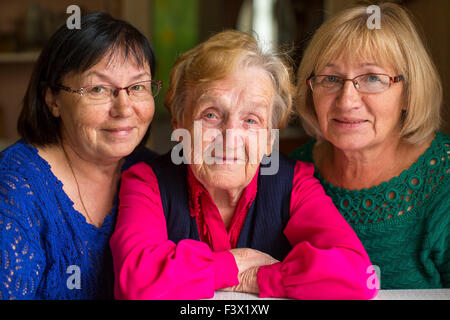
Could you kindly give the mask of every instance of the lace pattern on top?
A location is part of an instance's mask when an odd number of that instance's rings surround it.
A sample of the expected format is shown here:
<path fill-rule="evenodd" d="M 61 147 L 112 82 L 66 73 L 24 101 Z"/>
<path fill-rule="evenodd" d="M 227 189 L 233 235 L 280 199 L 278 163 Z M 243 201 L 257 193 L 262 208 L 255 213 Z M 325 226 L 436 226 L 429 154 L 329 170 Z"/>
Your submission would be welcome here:
<path fill-rule="evenodd" d="M 439 188 L 448 181 L 450 170 L 450 141 L 445 134 L 438 132 L 430 147 L 424 152 L 412 166 L 397 176 L 388 181 L 368 189 L 350 190 L 334 186 L 326 181 L 316 169 L 316 175 L 342 214 L 352 226 L 360 226 L 400 218 L 431 201 L 435 192 L 439 193 Z M 312 153 L 314 141 L 310 141 L 298 154 L 302 158 L 308 158 Z"/>
<path fill-rule="evenodd" d="M 87 223 L 85 217 L 73 208 L 73 203 L 62 189 L 62 184 L 53 174 L 48 163 L 39 156 L 36 149 L 22 142 L 19 142 L 0 153 L 0 299 L 99 299 L 112 298 L 113 275 L 108 240 L 113 231 L 115 206 L 111 214 L 107 215 L 102 226 L 98 228 Z M 71 265 L 79 268 L 81 288 L 76 290 L 67 285 Z"/>

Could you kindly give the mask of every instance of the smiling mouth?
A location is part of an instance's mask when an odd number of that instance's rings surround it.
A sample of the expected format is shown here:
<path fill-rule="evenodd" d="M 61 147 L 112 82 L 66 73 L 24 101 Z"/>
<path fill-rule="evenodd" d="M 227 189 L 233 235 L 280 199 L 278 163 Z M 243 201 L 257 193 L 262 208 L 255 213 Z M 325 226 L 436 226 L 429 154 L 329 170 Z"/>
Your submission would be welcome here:
<path fill-rule="evenodd" d="M 246 160 L 238 157 L 227 157 L 215 156 L 211 156 L 210 158 L 221 161 L 226 162 L 241 162 Z"/>
<path fill-rule="evenodd" d="M 110 128 L 102 129 L 105 131 L 117 137 L 124 137 L 131 133 L 134 128 L 135 127 L 128 127 Z"/>
<path fill-rule="evenodd" d="M 339 123 L 344 124 L 359 124 L 367 122 L 367 120 L 352 120 L 342 119 L 338 119 L 334 118 L 333 120 Z"/>
<path fill-rule="evenodd" d="M 133 129 L 133 127 L 129 126 L 130 127 L 126 127 L 110 128 L 104 129 L 105 131 L 116 132 L 125 131 L 129 131 Z"/>

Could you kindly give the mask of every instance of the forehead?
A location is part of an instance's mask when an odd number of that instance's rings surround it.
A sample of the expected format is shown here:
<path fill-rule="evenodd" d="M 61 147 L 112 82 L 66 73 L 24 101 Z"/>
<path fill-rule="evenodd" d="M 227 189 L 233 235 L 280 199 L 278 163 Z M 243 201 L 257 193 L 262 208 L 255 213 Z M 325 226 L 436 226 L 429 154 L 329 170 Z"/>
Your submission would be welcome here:
<path fill-rule="evenodd" d="M 251 101 L 265 101 L 269 103 L 272 101 L 274 94 L 274 88 L 272 80 L 266 71 L 261 68 L 255 67 L 245 67 L 245 68 L 238 70 L 232 72 L 223 79 L 212 81 L 200 86 L 197 91 L 198 92 L 196 100 L 215 99 L 220 99 L 232 101 L 238 99 L 245 99 Z"/>
<path fill-rule="evenodd" d="M 328 72 L 332 72 L 341 74 L 346 75 L 350 72 L 351 73 L 384 73 L 390 75 L 394 74 L 395 70 L 392 66 L 379 63 L 369 58 L 366 59 L 362 58 L 356 60 L 352 60 L 344 58 L 340 58 L 340 59 L 332 61 L 326 64 L 323 68 L 318 70 L 318 73 Z"/>
<path fill-rule="evenodd" d="M 84 72 L 84 74 L 88 73 L 93 70 L 103 70 L 111 72 L 114 72 L 118 70 L 142 71 L 146 71 L 150 73 L 150 67 L 148 63 L 138 63 L 137 58 L 131 55 L 126 56 L 119 51 L 119 52 L 112 54 L 113 55 L 108 54 L 102 57 L 99 62 Z"/>
<path fill-rule="evenodd" d="M 118 50 L 113 52 L 108 52 L 103 55 L 98 62 L 93 65 L 87 69 L 80 72 L 75 70 L 68 73 L 63 78 L 73 78 L 71 77 L 84 78 L 90 76 L 98 72 L 108 74 L 112 76 L 115 74 L 117 75 L 121 75 L 125 73 L 131 73 L 144 72 L 150 75 L 151 71 L 149 63 L 145 60 L 139 61 L 137 57 L 132 54 L 125 55 L 125 54 L 122 50 Z"/>
<path fill-rule="evenodd" d="M 322 70 L 326 65 L 339 63 L 353 66 L 367 64 L 372 64 L 385 69 L 389 69 L 398 72 L 404 72 L 404 56 L 396 40 L 388 38 L 388 31 L 380 34 L 370 32 L 366 30 L 362 31 L 357 30 L 350 34 L 346 34 L 344 39 L 342 33 L 338 33 L 329 43 L 322 43 L 322 47 L 316 61 L 314 71 Z"/>

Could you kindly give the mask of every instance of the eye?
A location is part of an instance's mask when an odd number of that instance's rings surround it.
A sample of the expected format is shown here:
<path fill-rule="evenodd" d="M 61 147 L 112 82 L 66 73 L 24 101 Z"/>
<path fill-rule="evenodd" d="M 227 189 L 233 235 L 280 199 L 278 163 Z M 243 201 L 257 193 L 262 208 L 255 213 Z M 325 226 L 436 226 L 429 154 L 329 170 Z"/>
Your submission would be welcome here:
<path fill-rule="evenodd" d="M 104 93 L 107 89 L 103 86 L 94 86 L 89 89 L 89 93 L 95 94 L 99 94 Z"/>
<path fill-rule="evenodd" d="M 251 118 L 247 119 L 244 121 L 248 124 L 257 124 L 257 121 Z"/>
<path fill-rule="evenodd" d="M 373 74 L 368 74 L 370 75 L 367 75 L 366 81 L 371 82 L 375 82 L 380 81 L 380 79 L 377 75 Z"/>
<path fill-rule="evenodd" d="M 94 86 L 88 89 L 88 94 L 93 95 L 91 96 L 96 96 L 103 95 L 108 92 L 108 88 L 104 86 Z"/>
<path fill-rule="evenodd" d="M 140 84 L 135 84 L 137 85 L 132 85 L 134 86 L 130 87 L 130 90 L 135 91 L 141 91 L 146 89 L 146 87 L 144 85 Z"/>
<path fill-rule="evenodd" d="M 215 119 L 216 117 L 217 116 L 213 113 L 210 112 L 203 115 L 203 117 L 207 119 Z"/>
<path fill-rule="evenodd" d="M 338 77 L 336 76 L 329 75 L 331 76 L 326 76 L 324 80 L 325 82 L 332 83 L 338 82 Z"/>

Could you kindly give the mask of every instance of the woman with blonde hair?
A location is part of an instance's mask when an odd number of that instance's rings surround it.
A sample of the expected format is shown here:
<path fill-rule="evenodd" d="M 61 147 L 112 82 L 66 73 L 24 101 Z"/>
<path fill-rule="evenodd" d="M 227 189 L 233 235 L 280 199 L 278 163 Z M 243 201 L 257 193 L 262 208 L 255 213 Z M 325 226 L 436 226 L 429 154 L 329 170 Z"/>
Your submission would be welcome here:
<path fill-rule="evenodd" d="M 407 11 L 398 5 L 385 3 L 380 5 L 380 28 L 369 28 L 367 8 L 362 6 L 343 11 L 324 23 L 314 35 L 306 51 L 298 71 L 296 105 L 304 127 L 313 140 L 294 151 L 293 158 L 314 163 L 315 174 L 343 216 L 359 236 L 373 263 L 379 267 L 381 288 L 437 288 L 450 286 L 450 186 L 450 137 L 439 131 L 442 88 L 437 71 Z"/>

